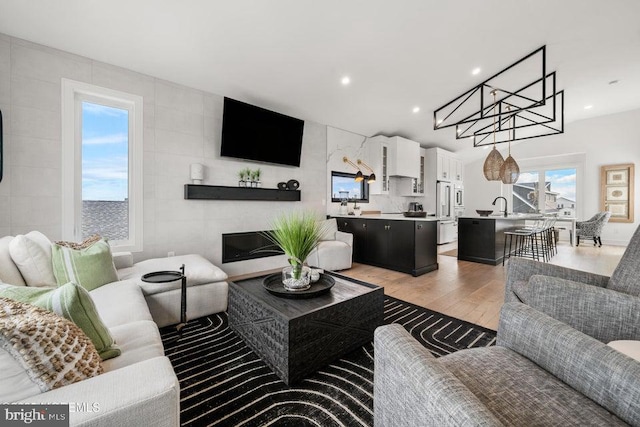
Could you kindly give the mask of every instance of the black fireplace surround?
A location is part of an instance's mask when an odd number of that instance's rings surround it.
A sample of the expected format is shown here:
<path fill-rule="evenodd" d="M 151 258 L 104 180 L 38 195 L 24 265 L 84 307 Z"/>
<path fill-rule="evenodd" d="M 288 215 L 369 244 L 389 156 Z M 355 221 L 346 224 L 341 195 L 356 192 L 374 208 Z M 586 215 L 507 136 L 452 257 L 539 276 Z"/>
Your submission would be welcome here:
<path fill-rule="evenodd" d="M 253 232 L 229 233 L 222 234 L 222 263 L 226 263 L 253 259 L 274 256 L 283 254 L 282 250 L 271 242 L 260 230 Z"/>

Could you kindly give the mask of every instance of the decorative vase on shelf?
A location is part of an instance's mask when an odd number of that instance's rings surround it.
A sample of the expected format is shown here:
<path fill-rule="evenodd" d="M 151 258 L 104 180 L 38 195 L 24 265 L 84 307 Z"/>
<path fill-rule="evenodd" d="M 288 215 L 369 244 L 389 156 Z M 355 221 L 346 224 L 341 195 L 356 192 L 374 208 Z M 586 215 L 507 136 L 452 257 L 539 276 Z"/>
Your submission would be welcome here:
<path fill-rule="evenodd" d="M 262 186 L 262 182 L 258 180 L 257 182 L 256 180 L 256 186 L 257 188 L 261 188 Z"/>
<path fill-rule="evenodd" d="M 244 187 L 246 186 L 246 182 L 243 180 L 239 180 L 238 182 L 238 186 L 240 187 Z"/>
<path fill-rule="evenodd" d="M 282 271 L 282 280 L 284 288 L 290 291 L 302 291 L 310 288 L 311 274 L 311 270 L 309 267 L 298 264 L 285 267 Z"/>

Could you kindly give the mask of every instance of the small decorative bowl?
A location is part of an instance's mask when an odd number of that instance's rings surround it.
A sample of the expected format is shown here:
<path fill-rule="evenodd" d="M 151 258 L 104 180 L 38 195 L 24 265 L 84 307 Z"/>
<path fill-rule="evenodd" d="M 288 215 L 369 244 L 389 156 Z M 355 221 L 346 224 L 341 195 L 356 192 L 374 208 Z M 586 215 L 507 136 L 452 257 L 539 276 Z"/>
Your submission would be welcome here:
<path fill-rule="evenodd" d="M 486 217 L 490 215 L 493 211 L 494 210 L 476 210 L 476 211 L 479 216 Z"/>

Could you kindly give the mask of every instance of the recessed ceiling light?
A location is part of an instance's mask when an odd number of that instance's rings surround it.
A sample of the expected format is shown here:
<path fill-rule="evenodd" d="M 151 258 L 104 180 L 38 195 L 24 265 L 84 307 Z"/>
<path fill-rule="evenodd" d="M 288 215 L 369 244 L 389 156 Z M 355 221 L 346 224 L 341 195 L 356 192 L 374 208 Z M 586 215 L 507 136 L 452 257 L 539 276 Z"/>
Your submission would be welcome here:
<path fill-rule="evenodd" d="M 418 113 L 420 111 L 420 107 L 419 106 L 415 106 L 414 108 L 413 106 L 412 112 L 414 113 Z"/>
<path fill-rule="evenodd" d="M 458 128 L 456 131 L 458 134 L 462 132 L 462 131 L 463 130 Z"/>
<path fill-rule="evenodd" d="M 348 76 L 343 76 L 341 80 L 342 85 L 346 85 L 345 86 L 350 84 L 350 77 Z"/>
<path fill-rule="evenodd" d="M 442 123 L 444 121 L 441 119 L 437 121 L 437 123 L 438 125 Z"/>
<path fill-rule="evenodd" d="M 592 109 L 593 107 L 593 105 L 585 105 L 584 108 L 586 110 Z"/>
<path fill-rule="evenodd" d="M 477 67 L 475 68 L 471 71 L 472 75 L 477 75 L 481 72 L 481 68 Z"/>

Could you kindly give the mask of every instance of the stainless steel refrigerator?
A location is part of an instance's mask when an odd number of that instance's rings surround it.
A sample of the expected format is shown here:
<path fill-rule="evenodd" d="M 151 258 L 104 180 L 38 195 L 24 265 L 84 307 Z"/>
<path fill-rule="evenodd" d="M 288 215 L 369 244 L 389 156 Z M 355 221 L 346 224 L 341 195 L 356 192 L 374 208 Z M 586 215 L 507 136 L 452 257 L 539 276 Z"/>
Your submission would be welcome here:
<path fill-rule="evenodd" d="M 442 244 L 452 242 L 457 240 L 457 225 L 455 213 L 454 192 L 454 188 L 452 184 L 448 182 L 437 182 L 436 201 L 437 210 L 436 215 L 438 218 L 438 224 L 437 243 Z"/>

